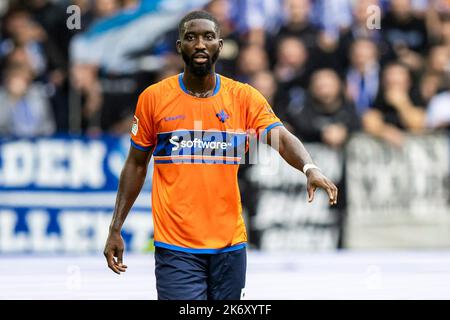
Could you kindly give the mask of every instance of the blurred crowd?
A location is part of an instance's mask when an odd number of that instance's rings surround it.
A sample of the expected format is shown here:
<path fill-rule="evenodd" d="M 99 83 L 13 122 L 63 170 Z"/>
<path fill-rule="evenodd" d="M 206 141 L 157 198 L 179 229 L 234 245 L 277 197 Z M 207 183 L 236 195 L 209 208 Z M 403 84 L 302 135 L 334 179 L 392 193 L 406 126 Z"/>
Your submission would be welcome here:
<path fill-rule="evenodd" d="M 224 47 L 216 67 L 218 73 L 252 85 L 264 95 L 287 127 L 305 142 L 322 142 L 334 148 L 343 146 L 353 131 L 364 131 L 395 146 L 402 146 L 406 133 L 418 134 L 450 128 L 450 0 L 213 0 L 200 1 L 202 8 L 212 13 L 220 22 Z M 177 22 L 186 11 L 168 14 L 168 9 L 154 9 L 163 2 L 173 9 L 181 1 L 135 0 L 10 0 L 1 3 L 0 57 L 2 80 L 0 91 L 0 136 L 32 137 L 60 133 L 81 133 L 94 136 L 104 133 L 119 135 L 129 132 L 133 112 L 138 95 L 145 87 L 168 76 L 179 73 L 183 67 L 182 59 L 175 52 L 175 42 L 178 37 Z M 69 28 L 67 22 L 71 14 L 66 8 L 75 4 L 80 16 L 78 28 Z"/>

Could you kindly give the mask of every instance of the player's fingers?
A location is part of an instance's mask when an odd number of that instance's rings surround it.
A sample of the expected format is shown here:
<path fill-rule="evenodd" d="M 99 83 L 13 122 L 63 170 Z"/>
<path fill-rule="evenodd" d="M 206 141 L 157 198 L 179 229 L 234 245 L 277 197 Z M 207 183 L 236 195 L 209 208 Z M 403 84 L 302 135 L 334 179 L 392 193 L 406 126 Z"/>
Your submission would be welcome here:
<path fill-rule="evenodd" d="M 334 205 L 338 204 L 337 203 L 338 193 L 338 189 L 335 185 L 334 188 Z"/>
<path fill-rule="evenodd" d="M 124 265 L 116 265 L 116 269 L 121 272 L 126 272 L 126 268 L 124 267 L 122 266 Z"/>
<path fill-rule="evenodd" d="M 333 205 L 337 203 L 337 188 L 334 184 L 330 183 L 326 189 L 329 196 L 329 201 L 330 205 Z"/>
<path fill-rule="evenodd" d="M 115 273 L 119 275 L 120 275 L 120 270 L 114 265 L 110 265 L 109 268 Z"/>
<path fill-rule="evenodd" d="M 314 198 L 314 193 L 316 189 L 316 187 L 309 185 L 307 189 L 308 195 L 308 202 L 312 202 Z"/>
<path fill-rule="evenodd" d="M 115 264 L 113 253 L 110 251 L 109 251 L 105 253 L 105 255 L 107 262 L 109 268 L 114 272 L 118 274 L 120 274 L 120 273 Z"/>
<path fill-rule="evenodd" d="M 123 264 L 123 250 L 121 250 L 117 252 L 117 260 L 116 267 L 119 271 L 124 272 L 126 271 L 127 266 Z"/>
<path fill-rule="evenodd" d="M 329 198 L 329 203 L 332 205 L 334 203 L 335 199 L 333 189 L 331 185 L 327 185 L 326 190 L 328 194 Z"/>
<path fill-rule="evenodd" d="M 117 250 L 116 252 L 117 262 L 118 265 L 122 265 L 123 261 L 123 250 Z"/>

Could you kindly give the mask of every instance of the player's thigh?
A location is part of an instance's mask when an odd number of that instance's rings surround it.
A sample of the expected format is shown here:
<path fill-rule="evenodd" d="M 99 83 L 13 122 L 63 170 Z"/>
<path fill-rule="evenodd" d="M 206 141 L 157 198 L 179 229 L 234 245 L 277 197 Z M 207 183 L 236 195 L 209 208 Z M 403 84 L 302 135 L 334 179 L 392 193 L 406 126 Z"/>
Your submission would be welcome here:
<path fill-rule="evenodd" d="M 211 257 L 208 284 L 208 299 L 215 300 L 237 300 L 241 299 L 241 295 L 245 287 L 246 271 L 247 260 L 246 255 L 246 248 L 244 248 L 239 250 L 218 254 Z"/>
<path fill-rule="evenodd" d="M 159 300 L 207 300 L 207 259 L 203 258 L 199 255 L 160 248 L 155 248 L 155 271 L 157 291 Z"/>

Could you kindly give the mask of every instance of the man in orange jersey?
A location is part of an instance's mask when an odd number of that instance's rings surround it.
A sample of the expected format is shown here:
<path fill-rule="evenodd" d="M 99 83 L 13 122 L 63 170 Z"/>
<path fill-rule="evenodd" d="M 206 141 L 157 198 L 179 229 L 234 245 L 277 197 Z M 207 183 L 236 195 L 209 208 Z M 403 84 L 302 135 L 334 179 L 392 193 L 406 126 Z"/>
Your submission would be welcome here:
<path fill-rule="evenodd" d="M 127 266 L 123 264 L 124 243 L 120 232 L 127 215 L 142 187 L 150 158 L 154 157 L 154 165 L 152 196 L 152 207 L 154 227 L 155 269 L 158 299 L 221 300 L 239 299 L 245 285 L 246 261 L 246 229 L 241 213 L 241 205 L 237 179 L 237 171 L 246 148 L 247 134 L 252 131 L 262 140 L 278 150 L 279 154 L 292 166 L 305 173 L 307 177 L 308 200 L 312 202 L 316 188 L 322 188 L 328 193 L 330 205 L 337 204 L 337 188 L 316 166 L 300 141 L 286 130 L 267 102 L 257 90 L 248 85 L 237 82 L 215 73 L 215 64 L 223 45 L 217 20 L 207 12 L 195 11 L 186 15 L 179 24 L 179 39 L 176 45 L 185 63 L 184 72 L 149 86 L 139 97 L 131 131 L 131 147 L 121 175 L 116 204 L 104 253 L 109 267 L 116 273 L 125 272 Z"/>

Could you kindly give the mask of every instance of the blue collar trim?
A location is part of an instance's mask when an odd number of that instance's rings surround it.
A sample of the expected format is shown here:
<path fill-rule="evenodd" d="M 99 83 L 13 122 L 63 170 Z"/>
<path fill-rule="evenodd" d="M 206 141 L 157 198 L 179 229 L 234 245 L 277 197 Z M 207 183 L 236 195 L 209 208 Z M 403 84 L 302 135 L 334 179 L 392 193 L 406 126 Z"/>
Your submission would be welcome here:
<path fill-rule="evenodd" d="M 216 78 L 216 82 L 214 90 L 212 96 L 214 96 L 219 92 L 221 85 L 221 80 L 219 74 L 216 73 L 215 76 Z M 181 88 L 185 93 L 190 94 L 186 88 L 183 82 L 183 77 L 184 73 L 180 73 L 178 77 L 179 84 Z"/>

